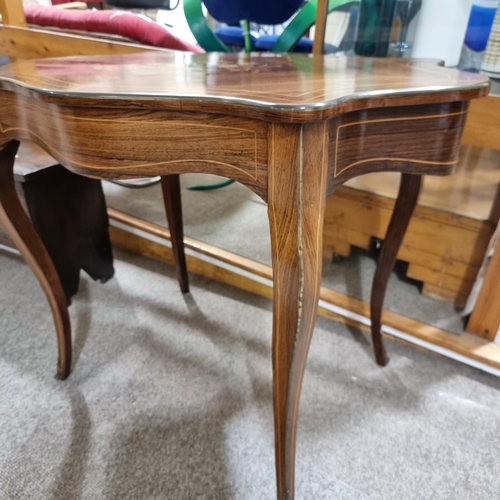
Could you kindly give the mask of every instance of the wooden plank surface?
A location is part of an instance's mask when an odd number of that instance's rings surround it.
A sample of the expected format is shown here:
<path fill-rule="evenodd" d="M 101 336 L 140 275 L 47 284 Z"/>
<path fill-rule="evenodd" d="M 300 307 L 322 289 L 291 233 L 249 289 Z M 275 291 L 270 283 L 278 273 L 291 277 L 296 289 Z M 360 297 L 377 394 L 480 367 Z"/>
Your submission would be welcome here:
<path fill-rule="evenodd" d="M 109 55 L 128 54 L 148 51 L 166 51 L 162 49 L 143 46 L 131 43 L 112 41 L 89 36 L 60 33 L 54 31 L 10 26 L 0 26 L 0 53 L 7 56 L 25 59 L 31 59 L 53 57 L 62 57 L 76 55 Z"/>
<path fill-rule="evenodd" d="M 0 13 L 2 16 L 2 20 L 3 24 L 23 27 L 27 25 L 23 7 L 21 0 L 0 0 Z"/>
<path fill-rule="evenodd" d="M 491 95 L 483 99 L 471 102 L 470 109 L 464 133 L 463 140 L 464 143 L 487 148 L 500 149 L 500 128 L 499 124 L 500 116 L 500 96 L 496 95 Z"/>

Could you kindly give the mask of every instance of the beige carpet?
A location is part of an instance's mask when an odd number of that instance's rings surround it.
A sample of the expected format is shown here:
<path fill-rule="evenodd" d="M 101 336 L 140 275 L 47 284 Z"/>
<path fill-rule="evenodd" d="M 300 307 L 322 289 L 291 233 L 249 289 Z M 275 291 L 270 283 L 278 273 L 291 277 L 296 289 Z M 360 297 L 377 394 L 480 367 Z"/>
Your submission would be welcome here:
<path fill-rule="evenodd" d="M 263 500 L 275 498 L 270 350 L 271 326 L 270 301 L 192 275 L 192 294 L 182 297 L 171 269 L 159 263 L 117 251 L 116 277 L 104 286 L 85 278 L 71 308 L 76 357 L 73 374 L 66 382 L 55 381 L 56 341 L 49 309 L 37 282 L 21 258 L 0 249 L 0 500 L 135 500 L 166 499 Z M 305 377 L 298 432 L 297 500 L 390 500 L 480 500 L 500 498 L 500 380 L 457 363 L 399 343 L 389 342 L 390 365 L 382 369 L 375 365 L 366 334 L 320 318 L 314 335 Z"/>

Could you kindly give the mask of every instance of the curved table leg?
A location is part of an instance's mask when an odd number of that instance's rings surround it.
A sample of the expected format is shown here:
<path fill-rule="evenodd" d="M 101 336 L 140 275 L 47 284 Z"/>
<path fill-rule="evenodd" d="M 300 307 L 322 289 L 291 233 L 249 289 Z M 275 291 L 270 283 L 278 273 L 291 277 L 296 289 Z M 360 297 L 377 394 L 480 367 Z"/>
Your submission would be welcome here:
<path fill-rule="evenodd" d="M 379 365 L 384 366 L 388 363 L 381 333 L 381 317 L 386 289 L 390 275 L 396 261 L 396 258 L 418 199 L 422 184 L 422 176 L 402 173 L 398 195 L 392 215 L 381 250 L 372 286 L 370 306 L 371 322 L 371 332 L 376 360 Z"/>
<path fill-rule="evenodd" d="M 166 212 L 170 233 L 175 265 L 179 283 L 182 293 L 189 293 L 189 282 L 184 248 L 183 235 L 183 221 L 179 174 L 167 175 L 161 177 L 161 182 Z"/>
<path fill-rule="evenodd" d="M 71 330 L 66 298 L 58 275 L 52 262 L 43 244 L 22 207 L 15 189 L 13 172 L 15 157 L 19 145 L 18 141 L 11 141 L 2 147 L 0 151 L 0 222 L 10 236 L 38 279 L 48 299 L 55 322 L 58 340 L 59 355 L 57 376 L 63 380 L 69 375 L 71 367 Z"/>
<path fill-rule="evenodd" d="M 308 350 L 316 318 L 321 280 L 323 219 L 326 194 L 326 169 L 322 163 L 326 157 L 323 153 L 327 137 L 322 124 L 301 128 L 293 125 L 272 125 L 269 170 L 269 216 L 272 248 L 274 289 L 273 318 L 273 386 L 278 500 L 292 500 L 294 496 L 294 469 L 296 432 L 300 392 Z"/>

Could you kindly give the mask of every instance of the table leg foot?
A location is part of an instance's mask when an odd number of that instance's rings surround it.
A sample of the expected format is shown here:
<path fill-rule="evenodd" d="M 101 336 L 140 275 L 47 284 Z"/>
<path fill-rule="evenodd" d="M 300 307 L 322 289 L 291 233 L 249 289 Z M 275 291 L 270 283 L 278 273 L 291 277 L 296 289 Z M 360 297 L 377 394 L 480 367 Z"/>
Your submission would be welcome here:
<path fill-rule="evenodd" d="M 183 236 L 183 221 L 179 174 L 171 175 L 162 176 L 161 182 L 166 212 L 170 233 L 175 265 L 179 283 L 182 293 L 189 293 L 189 282 L 184 247 Z"/>
<path fill-rule="evenodd" d="M 3 226 L 35 274 L 41 285 L 49 302 L 54 319 L 58 340 L 59 358 L 58 362 L 57 377 L 64 380 L 69 375 L 71 366 L 71 330 L 66 298 L 58 275 L 50 257 L 22 207 L 15 189 L 13 170 L 16 153 L 19 145 L 18 141 L 11 141 L 3 146 L 0 152 L 0 222 Z"/>
<path fill-rule="evenodd" d="M 372 286 L 370 306 L 371 320 L 371 332 L 376 361 L 381 366 L 385 366 L 388 362 L 381 332 L 381 319 L 383 303 L 389 278 L 396 261 L 397 255 L 404 237 L 413 212 L 418 200 L 422 184 L 422 176 L 403 173 L 397 198 L 393 212 L 381 250 Z"/>
<path fill-rule="evenodd" d="M 272 129 L 269 182 L 269 211 L 273 264 L 274 295 L 273 314 L 273 383 L 278 500 L 294 500 L 294 473 L 296 430 L 301 386 L 310 342 L 316 317 L 321 280 L 323 219 L 326 194 L 326 167 L 323 163 L 326 134 L 321 125 L 308 126 L 303 128 L 276 124 Z M 293 130 L 301 131 L 294 136 Z"/>

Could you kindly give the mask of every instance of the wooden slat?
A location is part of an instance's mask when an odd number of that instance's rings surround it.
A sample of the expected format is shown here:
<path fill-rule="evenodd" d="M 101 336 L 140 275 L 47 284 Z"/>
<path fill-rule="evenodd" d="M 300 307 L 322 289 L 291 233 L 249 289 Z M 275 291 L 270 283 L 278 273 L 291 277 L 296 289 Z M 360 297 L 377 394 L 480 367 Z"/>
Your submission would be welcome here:
<path fill-rule="evenodd" d="M 399 254 L 400 259 L 460 278 L 475 279 L 474 273 L 480 266 L 494 228 L 493 224 L 419 206 L 416 210 Z M 343 186 L 338 189 L 327 205 L 325 220 L 325 232 L 324 236 L 325 246 L 335 248 L 341 241 L 367 249 L 370 237 L 384 238 L 389 219 L 395 202 L 390 199 Z"/>
<path fill-rule="evenodd" d="M 328 0 L 318 0 L 317 3 L 316 19 L 315 24 L 315 31 L 313 47 L 313 55 L 320 55 L 324 53 L 324 44 L 328 11 Z"/>
<path fill-rule="evenodd" d="M 78 55 L 112 55 L 134 53 L 150 50 L 164 51 L 166 50 L 129 43 L 101 39 L 88 36 L 60 33 L 46 30 L 8 26 L 0 26 L 0 53 L 7 56 L 28 59 L 51 57 L 60 57 Z"/>
<path fill-rule="evenodd" d="M 463 308 L 466 304 L 470 293 L 470 289 L 465 293 L 455 290 L 451 290 L 446 288 L 442 286 L 437 286 L 429 283 L 425 283 L 421 291 L 422 295 L 438 300 L 453 304 L 457 307 Z"/>
<path fill-rule="evenodd" d="M 475 307 L 467 326 L 467 331 L 481 336 L 489 340 L 494 340 L 500 328 L 500 243 L 498 243 L 493 256 L 490 261 Z"/>
<path fill-rule="evenodd" d="M 27 25 L 23 7 L 21 0 L 0 0 L 0 13 L 2 16 L 2 20 L 3 24 L 24 27 Z"/>
<path fill-rule="evenodd" d="M 475 281 L 469 280 L 456 278 L 443 273 L 434 271 L 430 269 L 421 266 L 410 264 L 407 273 L 408 277 L 421 281 L 427 284 L 430 284 L 450 290 L 455 290 L 461 293 L 469 294 L 474 282 Z"/>
<path fill-rule="evenodd" d="M 483 99 L 471 101 L 467 120 L 462 141 L 467 144 L 494 149 L 500 149 L 500 128 L 499 124 L 500 110 L 500 96 L 495 95 L 491 95 Z"/>
<path fill-rule="evenodd" d="M 383 318 L 384 325 L 394 328 L 415 338 L 500 370 L 500 347 L 477 336 L 464 333 L 458 335 L 384 309 Z M 266 283 L 259 282 L 257 277 L 272 281 L 272 271 L 270 267 L 189 238 L 185 238 L 185 248 L 194 249 L 200 253 L 232 265 L 255 276 L 244 276 L 187 254 L 187 263 L 189 271 L 242 289 L 268 298 L 272 298 L 272 287 Z M 111 227 L 111 237 L 113 244 L 137 253 L 169 263 L 173 263 L 173 256 L 170 248 L 117 227 Z M 366 320 L 369 316 L 369 303 L 343 295 L 338 292 L 322 287 L 319 298 L 327 304 L 341 308 Z M 107 209 L 112 220 L 143 231 L 166 241 L 170 238 L 168 229 L 143 221 L 113 209 Z M 354 317 L 346 317 L 321 306 L 318 311 L 320 315 L 367 330 L 366 321 L 361 321 Z"/>

